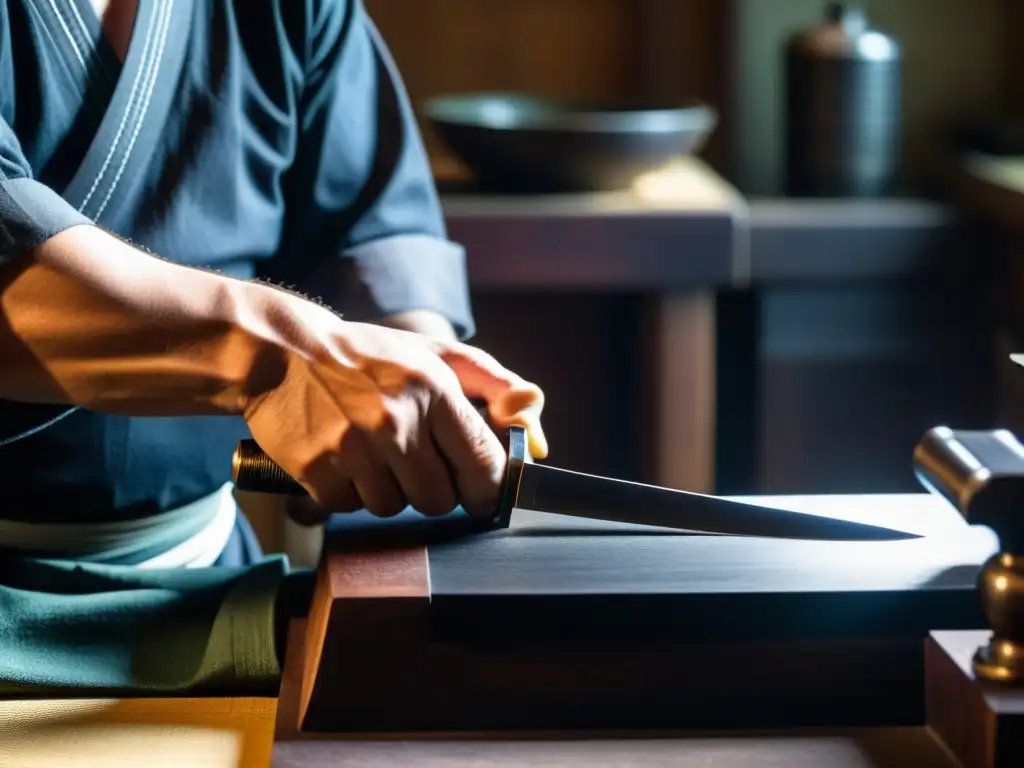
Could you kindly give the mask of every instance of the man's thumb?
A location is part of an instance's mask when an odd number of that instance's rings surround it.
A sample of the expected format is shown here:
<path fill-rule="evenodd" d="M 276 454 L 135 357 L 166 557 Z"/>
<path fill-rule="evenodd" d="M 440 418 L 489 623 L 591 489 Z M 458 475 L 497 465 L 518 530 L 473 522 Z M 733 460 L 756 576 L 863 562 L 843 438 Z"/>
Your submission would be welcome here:
<path fill-rule="evenodd" d="M 543 391 L 537 386 L 505 368 L 494 358 L 481 350 L 465 345 L 460 344 L 447 347 L 439 353 L 442 358 L 457 376 L 463 391 L 468 398 L 484 400 L 487 404 L 489 418 L 495 427 L 523 426 L 527 431 L 530 453 L 534 458 L 543 459 L 548 455 L 548 444 L 542 428 L 540 419 L 545 400 Z"/>

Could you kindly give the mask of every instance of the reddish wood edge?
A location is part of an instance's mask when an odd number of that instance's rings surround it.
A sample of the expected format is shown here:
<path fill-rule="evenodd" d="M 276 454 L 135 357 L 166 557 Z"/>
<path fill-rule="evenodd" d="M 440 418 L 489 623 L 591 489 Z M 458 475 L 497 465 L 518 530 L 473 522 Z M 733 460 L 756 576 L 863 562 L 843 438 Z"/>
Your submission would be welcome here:
<path fill-rule="evenodd" d="M 312 705 L 319 699 L 329 697 L 332 693 L 325 689 L 324 677 L 332 668 L 333 649 L 339 648 L 346 638 L 357 637 L 374 644 L 389 645 L 400 628 L 395 626 L 419 621 L 425 615 L 430 599 L 429 559 L 424 545 L 391 548 L 371 543 L 364 543 L 354 548 L 329 552 L 319 567 L 303 644 L 305 652 L 298 712 L 298 724 L 306 723 Z"/>
<path fill-rule="evenodd" d="M 927 724 L 965 768 L 1009 768 L 1024 765 L 1024 689 L 989 683 L 976 679 L 971 667 L 971 658 L 975 650 L 989 640 L 990 633 L 986 631 L 932 632 L 926 644 L 925 669 L 926 714 Z"/>
<path fill-rule="evenodd" d="M 304 649 L 298 707 L 298 718 L 296 728 L 305 719 L 308 702 L 316 682 L 316 675 L 318 668 L 317 660 L 321 657 L 330 619 L 332 601 L 329 571 L 322 565 L 318 568 L 314 593 L 302 641 Z M 295 638 L 289 637 L 288 649 L 293 647 Z"/>

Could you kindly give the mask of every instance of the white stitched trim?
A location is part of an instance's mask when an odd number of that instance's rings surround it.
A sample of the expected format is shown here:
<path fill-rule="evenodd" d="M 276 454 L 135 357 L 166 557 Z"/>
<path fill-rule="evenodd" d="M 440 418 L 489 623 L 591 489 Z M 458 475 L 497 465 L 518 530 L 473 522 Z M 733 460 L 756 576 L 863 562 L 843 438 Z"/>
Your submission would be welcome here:
<path fill-rule="evenodd" d="M 87 66 L 83 55 L 68 27 L 65 22 L 63 17 L 58 9 L 54 0 L 48 0 L 49 5 L 65 33 L 83 69 L 87 71 Z"/>
<path fill-rule="evenodd" d="M 122 177 L 149 108 L 164 52 L 174 4 L 174 0 L 163 2 L 151 0 L 159 5 L 148 21 L 143 50 L 125 109 L 104 161 L 79 209 L 83 213 L 99 187 L 120 145 L 129 120 L 138 112 L 130 136 L 128 146 L 123 155 L 117 171 L 98 210 L 91 218 L 98 219 L 108 204 Z M 87 71 L 87 66 L 81 51 L 54 0 L 48 0 L 53 13 L 57 18 L 83 69 Z M 88 30 L 77 9 L 72 3 L 72 12 L 83 31 L 88 35 Z M 139 96 L 139 85 L 144 82 L 142 100 L 136 111 L 136 101 Z M 155 35 L 159 38 L 155 55 L 149 56 Z"/>
<path fill-rule="evenodd" d="M 161 8 L 161 23 L 158 48 L 153 59 L 153 63 L 146 86 L 144 98 L 140 108 L 140 115 L 136 121 L 127 147 L 122 154 L 121 162 L 114 178 L 105 196 L 96 213 L 94 218 L 99 218 L 102 214 L 111 197 L 116 189 L 126 167 L 143 124 L 145 115 L 148 110 L 158 77 L 170 26 L 174 4 L 174 0 L 168 0 Z"/>
<path fill-rule="evenodd" d="M 78 28 L 81 30 L 87 41 L 91 38 L 91 32 L 82 17 L 74 0 L 66 0 L 65 4 L 70 8 L 72 14 L 76 19 Z M 111 74 L 102 58 L 98 58 L 100 66 L 109 79 Z M 102 27 L 102 19 L 99 20 Z"/>
<path fill-rule="evenodd" d="M 80 208 L 83 213 L 86 207 L 104 176 L 118 147 L 127 122 L 133 110 L 138 89 L 143 74 L 149 63 L 149 53 L 158 14 L 154 12 L 150 18 L 144 41 L 144 48 L 125 110 L 117 131 L 104 161 Z M 140 121 L 144 115 L 144 112 L 139 117 Z M 99 216 L 92 216 L 93 220 Z"/>

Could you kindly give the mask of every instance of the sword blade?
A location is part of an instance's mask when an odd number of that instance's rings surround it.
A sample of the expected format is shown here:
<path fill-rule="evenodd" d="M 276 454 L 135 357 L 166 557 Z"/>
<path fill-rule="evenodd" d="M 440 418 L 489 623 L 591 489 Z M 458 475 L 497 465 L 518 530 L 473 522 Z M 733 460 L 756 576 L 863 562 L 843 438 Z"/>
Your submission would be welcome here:
<path fill-rule="evenodd" d="M 739 501 L 581 473 L 539 464 L 527 464 L 523 467 L 514 506 L 518 508 L 573 517 L 716 534 L 789 539 L 847 541 L 881 541 L 919 538 L 918 534 L 843 519 L 760 506 Z"/>

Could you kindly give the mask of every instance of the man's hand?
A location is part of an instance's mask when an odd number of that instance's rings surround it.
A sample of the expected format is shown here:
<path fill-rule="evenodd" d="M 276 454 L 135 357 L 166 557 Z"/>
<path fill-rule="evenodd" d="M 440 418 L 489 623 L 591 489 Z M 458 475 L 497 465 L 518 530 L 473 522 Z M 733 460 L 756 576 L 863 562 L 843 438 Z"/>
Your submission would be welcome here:
<path fill-rule="evenodd" d="M 445 514 L 460 504 L 472 514 L 489 514 L 496 506 L 505 464 L 504 449 L 484 419 L 473 409 L 470 398 L 483 400 L 496 427 L 519 424 L 527 428 L 535 452 L 542 458 L 548 450 L 539 422 L 544 398 L 539 388 L 506 369 L 486 353 L 454 341 L 441 341 L 419 334 L 341 320 L 324 308 L 303 303 L 296 327 L 316 336 L 300 345 L 314 353 L 292 357 L 282 384 L 251 401 L 244 413 L 256 441 L 327 510 L 346 511 L 364 508 L 381 517 L 393 516 L 409 505 L 428 515 Z"/>
<path fill-rule="evenodd" d="M 507 396 L 497 405 L 488 401 L 488 411 L 487 416 L 496 428 L 505 429 L 513 425 L 526 427 L 529 435 L 531 455 L 535 458 L 547 458 L 548 448 L 540 422 L 540 417 L 544 402 L 542 393 L 536 397 L 524 393 Z M 380 321 L 381 325 L 420 334 L 441 342 L 457 343 L 457 338 L 451 323 L 442 314 L 425 310 L 415 310 L 386 317 Z"/>
<path fill-rule="evenodd" d="M 423 310 L 417 310 L 391 316 L 378 322 L 381 325 L 418 334 L 435 342 L 432 346 L 457 376 L 464 395 L 487 402 L 487 416 L 492 425 L 499 428 L 517 425 L 527 428 L 532 454 L 539 459 L 547 456 L 548 448 L 539 418 L 544 404 L 542 392 L 535 386 L 512 376 L 488 355 L 459 343 L 450 322 L 440 314 Z M 333 512 L 342 512 L 362 508 L 362 499 L 349 492 L 342 507 L 325 506 L 310 498 L 289 497 L 285 512 L 295 521 L 303 525 L 319 525 L 324 523 Z"/>

